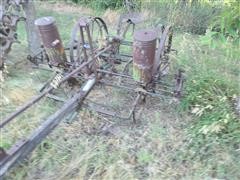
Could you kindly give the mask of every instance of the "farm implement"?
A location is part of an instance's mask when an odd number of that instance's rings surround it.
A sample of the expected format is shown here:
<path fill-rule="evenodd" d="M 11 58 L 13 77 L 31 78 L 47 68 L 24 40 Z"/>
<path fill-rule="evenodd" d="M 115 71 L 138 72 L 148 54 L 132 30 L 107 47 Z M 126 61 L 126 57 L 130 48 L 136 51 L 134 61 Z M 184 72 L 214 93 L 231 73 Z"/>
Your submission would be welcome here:
<path fill-rule="evenodd" d="M 133 123 L 137 123 L 137 119 L 136 114 L 138 107 L 143 105 L 147 97 L 161 98 L 166 96 L 178 98 L 182 97 L 182 90 L 184 79 L 182 70 L 177 70 L 177 73 L 171 75 L 169 54 L 172 50 L 172 43 L 173 31 L 171 26 L 158 26 L 158 28 L 137 29 L 137 25 L 143 20 L 136 15 L 138 14 L 133 14 L 121 17 L 117 29 L 116 35 L 110 35 L 109 30 L 104 20 L 98 17 L 81 17 L 73 28 L 69 46 L 65 48 L 60 37 L 54 18 L 50 17 L 43 17 L 36 20 L 35 25 L 39 31 L 43 47 L 39 53 L 29 59 L 40 67 L 46 67 L 50 69 L 54 72 L 54 76 L 47 81 L 41 89 L 39 94 L 31 99 L 12 113 L 3 119 L 0 124 L 1 131 L 17 117 L 33 106 L 45 97 L 53 99 L 62 103 L 61 107 L 54 113 L 44 120 L 41 125 L 37 128 L 26 138 L 21 140 L 7 150 L 2 148 L 0 150 L 0 177 L 3 177 L 10 167 L 27 156 L 66 116 L 74 112 L 80 108 L 86 108 L 99 114 L 117 119 L 129 120 L 132 119 Z M 129 101 L 131 105 L 126 109 L 124 104 L 121 110 L 117 111 L 112 108 L 94 100 L 89 95 L 93 89 L 101 89 L 104 87 L 109 87 L 124 91 L 127 94 L 131 94 Z M 68 98 L 65 99 L 55 95 L 55 91 L 59 91 L 64 87 L 68 92 Z M 127 33 L 131 27 L 134 29 L 133 40 L 128 40 Z M 107 98 L 102 101 L 108 101 Z M 21 119 L 17 120 L 21 123 Z"/>

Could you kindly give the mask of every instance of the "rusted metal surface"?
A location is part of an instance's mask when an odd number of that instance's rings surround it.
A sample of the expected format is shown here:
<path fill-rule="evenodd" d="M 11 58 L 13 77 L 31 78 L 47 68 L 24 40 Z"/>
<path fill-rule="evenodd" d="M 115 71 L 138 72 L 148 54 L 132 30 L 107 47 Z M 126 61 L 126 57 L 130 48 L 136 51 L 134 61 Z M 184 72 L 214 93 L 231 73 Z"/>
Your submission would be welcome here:
<path fill-rule="evenodd" d="M 102 49 L 106 48 L 109 45 L 106 43 L 104 43 L 105 39 L 108 34 L 108 30 L 106 25 L 105 23 L 101 18 L 97 17 L 81 17 L 76 24 L 73 29 L 70 44 L 70 59 L 72 63 L 76 66 L 88 60 L 89 59 L 93 59 L 95 54 Z M 97 61 L 94 61 L 83 69 L 82 72 L 86 77 L 90 75 L 91 73 L 95 72 L 99 65 Z M 93 35 L 97 34 L 98 36 L 96 37 Z M 94 31 L 95 28 L 95 33 Z"/>
<path fill-rule="evenodd" d="M 35 21 L 35 25 L 38 27 L 43 45 L 45 49 L 49 59 L 49 65 L 52 66 L 61 67 L 65 67 L 66 65 L 67 59 L 63 45 L 62 41 L 59 34 L 55 21 L 56 20 L 52 17 L 44 17 L 40 18 Z"/>
<path fill-rule="evenodd" d="M 155 55 L 156 43 L 157 35 L 155 31 L 153 30 L 145 29 L 147 30 L 140 30 L 135 32 L 134 34 L 133 53 L 133 78 L 138 81 L 145 82 L 143 83 L 148 83 L 152 81 L 152 72 L 154 61 Z"/>

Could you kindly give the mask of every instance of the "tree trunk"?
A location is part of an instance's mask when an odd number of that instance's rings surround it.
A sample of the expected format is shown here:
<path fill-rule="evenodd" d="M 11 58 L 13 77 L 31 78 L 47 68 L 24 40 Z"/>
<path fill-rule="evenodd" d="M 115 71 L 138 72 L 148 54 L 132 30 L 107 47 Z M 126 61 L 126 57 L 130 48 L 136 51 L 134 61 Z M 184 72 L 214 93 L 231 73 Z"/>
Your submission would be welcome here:
<path fill-rule="evenodd" d="M 40 46 L 39 35 L 37 30 L 34 24 L 34 22 L 36 18 L 36 12 L 34 4 L 34 0 L 26 0 L 24 4 L 23 5 L 23 9 L 25 13 L 26 17 L 26 21 L 25 25 L 26 29 L 28 42 L 29 54 L 32 56 L 39 50 Z"/>

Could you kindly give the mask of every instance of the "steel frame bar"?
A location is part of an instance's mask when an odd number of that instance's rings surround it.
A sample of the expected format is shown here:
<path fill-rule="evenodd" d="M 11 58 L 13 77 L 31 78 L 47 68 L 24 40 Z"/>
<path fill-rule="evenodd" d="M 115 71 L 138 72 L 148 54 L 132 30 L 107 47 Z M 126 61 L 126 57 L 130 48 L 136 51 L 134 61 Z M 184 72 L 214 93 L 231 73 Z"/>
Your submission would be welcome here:
<path fill-rule="evenodd" d="M 115 87 L 115 88 L 124 89 L 131 92 L 136 92 L 134 93 L 139 92 L 141 92 L 146 95 L 148 95 L 154 97 L 158 97 L 163 98 L 161 97 L 166 97 L 166 95 L 162 95 L 158 93 L 152 93 L 147 91 L 143 89 L 143 91 L 139 91 L 138 88 L 134 89 L 134 88 L 127 87 L 122 85 L 117 85 L 110 82 L 105 81 L 101 80 L 99 80 L 99 82 L 108 86 Z M 174 92 L 165 91 L 163 92 L 168 93 L 172 95 L 173 93 Z"/>
<path fill-rule="evenodd" d="M 133 78 L 131 76 L 123 74 L 117 73 L 112 72 L 110 71 L 99 69 L 96 71 L 99 72 L 115 76 L 117 76 L 133 80 Z M 158 81 L 157 83 L 162 85 L 161 86 L 166 88 L 170 88 L 173 86 L 168 85 L 160 84 L 165 82 L 162 81 Z M 134 82 L 136 82 L 140 84 L 142 84 L 142 82 L 134 80 Z M 160 89 L 160 91 L 163 90 L 161 91 L 166 91 L 166 92 L 171 93 L 167 91 L 166 90 Z"/>

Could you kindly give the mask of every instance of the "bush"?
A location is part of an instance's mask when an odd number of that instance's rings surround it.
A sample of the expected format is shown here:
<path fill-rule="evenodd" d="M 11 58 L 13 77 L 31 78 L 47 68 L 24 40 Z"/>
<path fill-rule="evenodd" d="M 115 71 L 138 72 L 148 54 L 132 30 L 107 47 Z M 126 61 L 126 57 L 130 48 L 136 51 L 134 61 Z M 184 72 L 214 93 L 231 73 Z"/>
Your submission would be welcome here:
<path fill-rule="evenodd" d="M 100 9 L 102 9 L 100 10 L 109 8 L 111 9 L 115 9 L 120 8 L 123 4 L 123 0 L 72 0 L 72 2 L 82 4 L 98 10 Z"/>
<path fill-rule="evenodd" d="M 184 5 L 181 1 L 172 1 L 162 0 L 160 1 L 150 0 L 147 2 L 142 1 L 144 5 L 142 6 L 145 10 L 150 12 L 153 19 L 156 19 L 158 22 L 160 18 L 161 23 L 173 25 L 175 29 L 196 34 L 204 34 L 209 26 L 213 17 L 219 14 L 220 10 L 220 7 L 216 5 L 208 3 L 197 1 L 185 1 Z"/>
<path fill-rule="evenodd" d="M 225 7 L 219 15 L 214 18 L 212 23 L 211 25 L 211 29 L 214 31 L 218 32 L 218 35 L 223 35 L 224 37 L 228 37 L 233 39 L 234 41 L 238 41 L 240 37 L 240 21 L 239 6 L 239 2 L 240 1 L 236 0 L 231 2 L 230 3 L 225 5 Z"/>

